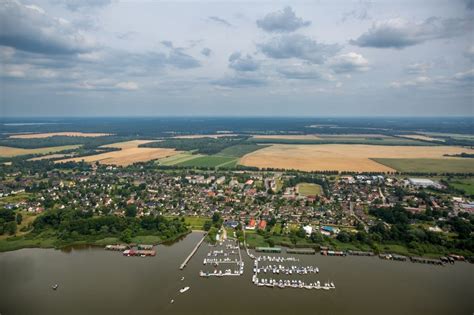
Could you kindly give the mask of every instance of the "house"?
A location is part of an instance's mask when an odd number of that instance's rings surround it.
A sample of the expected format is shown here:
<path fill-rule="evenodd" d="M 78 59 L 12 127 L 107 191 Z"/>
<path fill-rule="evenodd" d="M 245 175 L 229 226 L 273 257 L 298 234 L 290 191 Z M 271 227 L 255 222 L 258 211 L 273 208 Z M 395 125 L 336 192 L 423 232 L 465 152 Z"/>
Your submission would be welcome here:
<path fill-rule="evenodd" d="M 313 228 L 309 225 L 305 225 L 307 226 L 303 226 L 303 228 L 305 232 L 307 235 L 311 235 Z"/>
<path fill-rule="evenodd" d="M 264 230 L 266 228 L 267 224 L 268 223 L 264 220 L 261 220 L 258 225 L 258 229 Z"/>
<path fill-rule="evenodd" d="M 256 222 L 255 219 L 251 219 L 249 222 L 249 224 L 244 228 L 247 230 L 255 230 L 256 226 Z"/>

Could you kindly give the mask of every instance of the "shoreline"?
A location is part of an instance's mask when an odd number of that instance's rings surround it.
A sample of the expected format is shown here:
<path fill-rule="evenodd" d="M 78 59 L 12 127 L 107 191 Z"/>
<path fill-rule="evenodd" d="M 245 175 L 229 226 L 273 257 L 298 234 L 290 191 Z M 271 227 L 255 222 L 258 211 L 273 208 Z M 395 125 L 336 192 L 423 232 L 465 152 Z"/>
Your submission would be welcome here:
<path fill-rule="evenodd" d="M 58 244 L 59 239 L 55 237 L 31 239 L 25 239 L 26 234 L 15 239 L 10 239 L 16 237 L 14 236 L 0 241 L 0 253 L 13 251 L 28 248 L 59 249 L 57 250 L 65 249 L 76 246 L 85 246 L 102 247 L 115 241 L 120 242 L 118 237 L 112 236 L 96 239 L 98 240 L 79 240 L 68 242 L 59 242 Z M 154 246 L 159 245 L 165 245 L 173 243 L 195 231 L 191 230 L 176 235 L 168 239 L 157 241 L 159 242 L 152 242 Z M 155 235 L 149 234 L 147 235 L 139 235 L 135 237 L 158 237 Z M 8 244 L 12 244 L 12 246 L 8 246 Z M 15 244 L 10 243 L 15 241 Z"/>

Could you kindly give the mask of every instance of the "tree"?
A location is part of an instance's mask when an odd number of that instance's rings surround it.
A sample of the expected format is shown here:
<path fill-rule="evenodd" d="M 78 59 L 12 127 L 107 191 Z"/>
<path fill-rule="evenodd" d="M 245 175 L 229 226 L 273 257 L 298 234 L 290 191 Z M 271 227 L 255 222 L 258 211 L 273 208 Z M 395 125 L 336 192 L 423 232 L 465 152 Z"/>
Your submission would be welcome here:
<path fill-rule="evenodd" d="M 203 227 L 203 228 L 205 231 L 209 231 L 212 226 L 212 222 L 210 221 L 205 221 Z"/>
<path fill-rule="evenodd" d="M 6 224 L 6 229 L 5 227 L 6 232 L 10 235 L 14 235 L 16 233 L 17 229 L 17 225 L 16 221 L 11 221 Z"/>
<path fill-rule="evenodd" d="M 347 232 L 343 231 L 341 231 L 337 236 L 337 240 L 338 240 L 344 243 L 347 243 L 351 241 L 351 237 Z"/>
<path fill-rule="evenodd" d="M 128 217 L 135 217 L 137 213 L 137 206 L 133 204 L 126 206 L 125 215 Z"/>
<path fill-rule="evenodd" d="M 22 222 L 22 214 L 20 213 L 19 212 L 16 216 L 16 221 L 17 225 L 20 225 Z"/>
<path fill-rule="evenodd" d="M 120 239 L 126 243 L 130 243 L 132 238 L 132 231 L 128 228 L 121 233 Z"/>

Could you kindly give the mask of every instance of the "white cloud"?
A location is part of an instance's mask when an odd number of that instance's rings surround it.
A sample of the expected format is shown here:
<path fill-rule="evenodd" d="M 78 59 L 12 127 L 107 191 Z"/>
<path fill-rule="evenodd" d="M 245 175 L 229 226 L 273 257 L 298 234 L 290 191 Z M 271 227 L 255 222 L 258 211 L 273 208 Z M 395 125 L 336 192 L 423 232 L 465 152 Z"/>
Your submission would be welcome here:
<path fill-rule="evenodd" d="M 350 52 L 346 54 L 340 54 L 330 59 L 329 64 L 330 68 L 335 72 L 338 73 L 361 72 L 369 70 L 369 61 L 360 54 L 354 52 Z"/>
<path fill-rule="evenodd" d="M 118 88 L 125 90 L 137 90 L 139 87 L 137 83 L 135 82 L 129 81 L 127 82 L 120 82 L 115 85 Z"/>

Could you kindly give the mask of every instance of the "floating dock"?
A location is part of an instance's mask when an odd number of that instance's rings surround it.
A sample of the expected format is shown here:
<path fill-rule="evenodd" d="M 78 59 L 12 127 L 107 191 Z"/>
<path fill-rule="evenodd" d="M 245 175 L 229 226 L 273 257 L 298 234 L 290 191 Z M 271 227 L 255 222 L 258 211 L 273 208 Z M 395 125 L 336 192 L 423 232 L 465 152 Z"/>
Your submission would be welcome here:
<path fill-rule="evenodd" d="M 191 252 L 187 257 L 184 262 L 180 265 L 179 269 L 182 270 L 184 269 L 189 261 L 197 251 L 207 235 L 207 233 L 205 233 L 202 238 L 197 244 Z"/>
<path fill-rule="evenodd" d="M 295 249 L 297 248 L 291 249 L 293 248 L 289 248 L 285 251 L 289 254 L 301 254 L 314 255 L 316 253 L 315 249 L 309 248 L 303 248 Z"/>
<path fill-rule="evenodd" d="M 281 248 L 277 247 L 256 247 L 256 252 L 260 252 L 275 253 L 281 253 Z"/>

